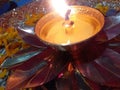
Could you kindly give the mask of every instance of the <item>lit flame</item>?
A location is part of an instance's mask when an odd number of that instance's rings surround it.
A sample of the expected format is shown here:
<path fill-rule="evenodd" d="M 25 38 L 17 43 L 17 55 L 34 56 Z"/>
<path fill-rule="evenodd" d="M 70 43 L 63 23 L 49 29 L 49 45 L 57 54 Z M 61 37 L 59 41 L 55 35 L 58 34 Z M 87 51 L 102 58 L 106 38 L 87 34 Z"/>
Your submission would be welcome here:
<path fill-rule="evenodd" d="M 56 0 L 51 0 L 52 5 L 53 7 L 56 11 L 58 13 L 63 17 L 65 17 L 65 15 L 67 11 L 69 8 L 70 7 L 66 4 L 65 0 L 58 0 L 60 1 Z"/>

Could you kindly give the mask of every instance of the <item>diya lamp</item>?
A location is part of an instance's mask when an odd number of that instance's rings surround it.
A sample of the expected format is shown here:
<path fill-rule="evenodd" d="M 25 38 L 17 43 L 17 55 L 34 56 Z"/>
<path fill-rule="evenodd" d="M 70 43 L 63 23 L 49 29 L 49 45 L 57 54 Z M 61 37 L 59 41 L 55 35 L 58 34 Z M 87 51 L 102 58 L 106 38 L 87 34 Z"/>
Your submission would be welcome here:
<path fill-rule="evenodd" d="M 67 6 L 63 0 L 60 0 L 59 3 L 57 1 L 53 0 L 53 5 L 57 11 L 51 12 L 46 15 L 39 20 L 36 25 L 35 29 L 35 33 L 42 42 L 53 47 L 54 48 L 58 50 L 66 51 L 70 53 L 73 57 L 73 59 L 79 59 L 80 53 L 82 53 L 82 49 L 83 51 L 85 47 L 89 47 L 89 44 L 92 39 L 99 33 L 104 25 L 104 16 L 97 10 L 93 8 L 85 6 Z"/>

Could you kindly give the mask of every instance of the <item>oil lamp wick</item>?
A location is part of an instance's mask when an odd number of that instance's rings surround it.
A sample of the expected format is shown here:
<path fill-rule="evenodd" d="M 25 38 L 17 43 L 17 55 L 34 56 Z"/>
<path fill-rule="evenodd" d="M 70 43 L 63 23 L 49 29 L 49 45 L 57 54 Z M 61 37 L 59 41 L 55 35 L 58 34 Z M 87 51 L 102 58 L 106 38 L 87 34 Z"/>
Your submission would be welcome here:
<path fill-rule="evenodd" d="M 71 12 L 71 9 L 68 9 L 65 15 L 65 20 L 69 20 L 69 16 Z"/>
<path fill-rule="evenodd" d="M 68 35 L 72 34 L 73 30 L 73 26 L 74 22 L 70 20 L 69 15 L 70 17 L 71 9 L 68 9 L 65 15 L 65 20 L 63 24 L 63 25 L 65 28 L 65 33 Z"/>
<path fill-rule="evenodd" d="M 69 17 L 71 12 L 71 9 L 68 9 L 65 15 L 65 22 L 62 24 L 66 27 L 71 27 L 74 23 L 75 22 L 71 21 Z"/>

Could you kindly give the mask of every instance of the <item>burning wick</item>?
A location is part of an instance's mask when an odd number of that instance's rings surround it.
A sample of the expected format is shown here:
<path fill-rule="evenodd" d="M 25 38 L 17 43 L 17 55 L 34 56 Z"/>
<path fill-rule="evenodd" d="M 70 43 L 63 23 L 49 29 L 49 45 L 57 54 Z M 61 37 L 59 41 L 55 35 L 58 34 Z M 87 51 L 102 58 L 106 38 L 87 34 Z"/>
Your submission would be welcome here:
<path fill-rule="evenodd" d="M 69 19 L 70 13 L 71 13 L 71 9 L 68 9 L 65 15 L 65 20 L 63 24 L 64 28 L 65 26 L 65 30 L 66 34 L 68 34 L 72 33 L 73 26 L 74 22 Z"/>
<path fill-rule="evenodd" d="M 71 13 L 71 9 L 68 9 L 65 15 L 65 20 L 64 25 L 67 27 L 71 26 L 75 23 L 69 19 L 70 13 Z"/>
<path fill-rule="evenodd" d="M 70 27 L 75 23 L 73 22 L 72 20 L 71 22 L 69 17 L 71 13 L 71 11 L 70 7 L 66 4 L 65 0 L 60 0 L 58 5 L 58 1 L 56 0 L 51 0 L 51 5 L 52 3 L 53 8 L 55 8 L 55 10 L 58 14 L 59 13 L 60 16 L 64 17 L 65 20 L 63 24 L 64 27 Z M 61 8 L 61 6 L 62 6 L 62 7 Z"/>
<path fill-rule="evenodd" d="M 68 9 L 65 15 L 65 20 L 69 20 L 69 16 L 71 12 L 71 9 Z"/>

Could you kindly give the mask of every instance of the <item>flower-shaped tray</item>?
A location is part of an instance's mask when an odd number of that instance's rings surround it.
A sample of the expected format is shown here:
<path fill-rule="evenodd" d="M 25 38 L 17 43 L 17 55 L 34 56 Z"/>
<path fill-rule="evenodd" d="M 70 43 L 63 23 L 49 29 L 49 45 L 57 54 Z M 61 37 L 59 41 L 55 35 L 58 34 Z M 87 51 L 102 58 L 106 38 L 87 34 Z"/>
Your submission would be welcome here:
<path fill-rule="evenodd" d="M 57 84 L 57 87 L 63 87 L 65 88 L 61 90 L 65 90 L 66 87 L 71 88 L 71 86 L 74 86 L 73 90 L 77 90 L 79 89 L 84 85 L 79 85 L 81 81 L 80 80 L 81 78 L 87 81 L 83 84 L 87 83 L 86 87 L 89 87 L 93 89 L 98 88 L 96 85 L 100 86 L 120 88 L 120 29 L 119 31 L 120 25 L 120 16 L 118 11 L 114 15 L 105 17 L 105 25 L 101 33 L 95 37 L 95 38 L 92 43 L 90 43 L 89 47 L 85 49 L 81 55 L 82 56 L 81 60 L 73 60 L 69 54 L 70 53 L 55 50 L 50 47 L 45 45 L 38 40 L 35 35 L 25 32 L 21 32 L 19 29 L 18 31 L 21 36 L 26 43 L 30 44 L 30 47 L 26 49 L 22 50 L 15 54 L 12 58 L 6 59 L 4 61 L 1 65 L 2 68 L 8 68 L 11 72 L 9 77 L 7 81 L 7 85 L 5 89 L 12 90 L 19 88 L 23 88 L 34 87 L 42 85 L 54 79 L 56 80 L 56 82 L 60 83 L 62 79 L 66 80 L 66 79 L 72 83 L 68 85 L 63 82 L 66 86 L 60 86 L 60 84 Z M 16 9 L 1 16 L 0 17 L 1 26 L 5 29 L 6 28 L 10 26 L 12 26 L 16 27 L 18 22 L 20 23 L 25 21 L 28 14 L 32 17 L 33 14 L 44 12 L 45 13 L 47 12 L 47 8 L 50 7 L 50 6 L 47 0 L 39 0 L 31 3 L 25 6 Z M 89 0 L 81 1 L 83 0 L 74 0 L 72 1 L 67 1 L 71 4 L 70 5 L 74 4 L 81 5 L 87 5 L 93 7 L 98 3 L 99 3 L 105 6 L 109 6 L 111 10 L 111 8 L 119 8 L 119 2 L 117 5 L 118 0 L 110 2 L 110 0 L 105 0 L 105 1 L 101 3 L 97 1 Z M 72 82 L 75 81 L 75 83 Z"/>

